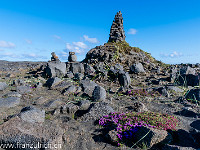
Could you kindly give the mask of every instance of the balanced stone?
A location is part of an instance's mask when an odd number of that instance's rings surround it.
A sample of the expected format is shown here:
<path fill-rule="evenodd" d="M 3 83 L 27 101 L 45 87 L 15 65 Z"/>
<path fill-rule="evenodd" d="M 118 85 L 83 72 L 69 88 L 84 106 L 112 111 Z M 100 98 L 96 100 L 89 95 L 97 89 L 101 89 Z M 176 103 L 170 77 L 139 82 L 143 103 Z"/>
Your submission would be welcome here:
<path fill-rule="evenodd" d="M 52 55 L 51 60 L 52 61 L 59 61 L 58 56 L 54 53 L 56 52 L 52 52 L 51 55 Z"/>
<path fill-rule="evenodd" d="M 69 52 L 69 54 L 68 61 L 71 62 L 76 62 L 77 60 L 77 55 L 76 57 L 75 52 Z"/>

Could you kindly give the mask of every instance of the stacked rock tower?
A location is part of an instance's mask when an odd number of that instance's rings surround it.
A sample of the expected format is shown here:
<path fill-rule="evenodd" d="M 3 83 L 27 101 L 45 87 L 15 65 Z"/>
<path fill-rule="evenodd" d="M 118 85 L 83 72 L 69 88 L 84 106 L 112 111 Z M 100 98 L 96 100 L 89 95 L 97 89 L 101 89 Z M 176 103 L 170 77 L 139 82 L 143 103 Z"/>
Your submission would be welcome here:
<path fill-rule="evenodd" d="M 123 19 L 121 11 L 119 11 L 115 16 L 115 17 L 110 30 L 110 34 L 108 42 L 116 42 L 125 41 L 125 32 L 123 26 Z"/>

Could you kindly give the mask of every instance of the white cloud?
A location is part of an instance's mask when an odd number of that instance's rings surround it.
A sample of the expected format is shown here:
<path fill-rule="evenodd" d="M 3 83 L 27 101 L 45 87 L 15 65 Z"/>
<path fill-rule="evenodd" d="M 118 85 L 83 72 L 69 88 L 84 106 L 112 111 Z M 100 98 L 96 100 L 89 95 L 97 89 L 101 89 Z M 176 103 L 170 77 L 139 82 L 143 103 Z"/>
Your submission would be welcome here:
<path fill-rule="evenodd" d="M 32 40 L 25 39 L 26 43 L 31 44 L 32 44 Z"/>
<path fill-rule="evenodd" d="M 13 43 L 12 42 L 0 41 L 0 47 L 7 48 L 13 48 L 17 46 Z"/>
<path fill-rule="evenodd" d="M 87 47 L 87 45 L 85 43 L 81 42 L 73 42 L 74 45 L 80 48 L 86 49 Z"/>
<path fill-rule="evenodd" d="M 53 37 L 60 40 L 62 38 L 60 36 L 56 35 L 53 36 Z"/>
<path fill-rule="evenodd" d="M 169 54 L 160 53 L 162 54 L 159 54 L 163 57 L 167 57 L 174 58 L 183 56 L 183 54 L 176 51 L 173 52 Z"/>
<path fill-rule="evenodd" d="M 69 54 L 65 52 L 61 52 L 58 54 L 64 57 L 67 57 L 68 55 Z"/>
<path fill-rule="evenodd" d="M 16 58 L 19 57 L 15 54 L 10 52 L 6 52 L 6 53 L 1 54 L 2 59 L 4 57 Z"/>
<path fill-rule="evenodd" d="M 128 32 L 128 34 L 132 34 L 132 35 L 136 34 L 137 30 L 133 28 L 130 28 Z"/>
<path fill-rule="evenodd" d="M 83 52 L 87 47 L 88 49 L 88 47 L 85 43 L 81 42 L 72 42 L 72 44 L 68 43 L 66 43 L 66 50 L 72 51 L 76 53 L 80 53 L 79 54 Z"/>
<path fill-rule="evenodd" d="M 74 46 L 72 44 L 68 43 L 66 43 L 66 49 L 70 50 L 70 51 L 74 50 Z"/>
<path fill-rule="evenodd" d="M 89 38 L 89 36 L 85 35 L 83 36 L 85 40 L 91 43 L 97 43 L 100 42 L 96 39 L 98 38 Z"/>

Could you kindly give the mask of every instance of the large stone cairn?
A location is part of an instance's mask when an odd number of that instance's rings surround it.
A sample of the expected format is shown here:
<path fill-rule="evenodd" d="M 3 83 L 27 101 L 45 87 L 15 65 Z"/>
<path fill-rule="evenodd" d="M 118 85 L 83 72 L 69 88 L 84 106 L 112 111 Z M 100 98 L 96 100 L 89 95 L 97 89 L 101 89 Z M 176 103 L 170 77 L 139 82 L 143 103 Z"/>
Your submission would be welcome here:
<path fill-rule="evenodd" d="M 115 17 L 110 30 L 110 36 L 108 42 L 116 42 L 125 41 L 125 32 L 123 26 L 123 19 L 121 11 L 119 11 L 115 16 Z"/>

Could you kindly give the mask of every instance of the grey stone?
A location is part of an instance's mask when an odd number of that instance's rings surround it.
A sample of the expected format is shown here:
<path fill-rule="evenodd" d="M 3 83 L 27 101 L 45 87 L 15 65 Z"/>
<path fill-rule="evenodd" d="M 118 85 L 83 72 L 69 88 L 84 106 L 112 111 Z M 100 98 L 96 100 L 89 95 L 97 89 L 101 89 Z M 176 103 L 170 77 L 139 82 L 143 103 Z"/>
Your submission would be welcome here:
<path fill-rule="evenodd" d="M 97 102 L 99 103 L 95 103 L 93 107 L 89 110 L 89 112 L 84 115 L 83 114 L 82 120 L 87 121 L 91 120 L 95 121 L 96 120 L 101 118 L 99 117 L 102 117 L 109 114 L 109 113 L 114 112 L 113 108 L 106 103 L 104 102 Z"/>
<path fill-rule="evenodd" d="M 65 104 L 65 105 L 61 107 L 61 112 L 63 113 L 74 114 L 79 108 L 80 107 L 72 103 L 68 103 L 70 104 Z"/>
<path fill-rule="evenodd" d="M 74 76 L 75 75 L 71 72 L 70 72 L 66 74 L 66 77 L 72 79 Z"/>
<path fill-rule="evenodd" d="M 81 100 L 79 103 L 79 108 L 80 106 L 79 110 L 88 110 L 91 104 L 92 103 L 88 100 Z"/>
<path fill-rule="evenodd" d="M 4 97 L 19 97 L 19 99 L 22 95 L 17 92 L 11 92 L 6 94 L 5 93 Z"/>
<path fill-rule="evenodd" d="M 0 91 L 6 90 L 5 89 L 9 86 L 4 82 L 0 82 Z"/>
<path fill-rule="evenodd" d="M 80 81 L 81 80 L 85 77 L 84 76 L 82 73 L 75 73 L 74 77 L 75 79 Z"/>
<path fill-rule="evenodd" d="M 76 73 L 84 73 L 84 65 L 81 63 L 71 63 L 70 67 L 70 71 L 75 74 Z"/>
<path fill-rule="evenodd" d="M 17 88 L 16 88 L 18 93 L 22 94 L 26 94 L 31 92 L 31 88 L 28 86 L 17 86 Z"/>
<path fill-rule="evenodd" d="M 0 108 L 9 108 L 17 106 L 20 104 L 20 98 L 18 97 L 9 97 L 5 98 L 0 98 Z"/>
<path fill-rule="evenodd" d="M 137 63 L 133 64 L 130 68 L 131 73 L 145 73 L 145 71 L 142 64 L 140 63 Z"/>
<path fill-rule="evenodd" d="M 33 123 L 43 123 L 45 120 L 45 110 L 41 110 L 35 107 L 29 106 L 28 107 L 24 107 L 21 111 L 19 115 L 19 116 L 23 121 Z"/>
<path fill-rule="evenodd" d="M 126 74 L 124 71 L 120 71 L 118 76 L 118 80 L 120 85 L 121 86 L 125 88 L 128 88 L 131 83 L 131 79 L 127 71 Z"/>
<path fill-rule="evenodd" d="M 46 82 L 46 86 L 50 87 L 48 88 L 53 87 L 57 85 L 61 82 L 63 81 L 61 79 L 57 77 L 52 77 L 54 78 L 49 78 Z"/>
<path fill-rule="evenodd" d="M 33 102 L 34 105 L 39 105 L 44 104 L 47 100 L 47 99 L 41 96 L 42 97 L 37 97 Z"/>
<path fill-rule="evenodd" d="M 69 80 L 66 80 L 62 81 L 55 85 L 51 87 L 52 89 L 60 91 L 61 93 L 66 89 L 72 85 L 73 85 L 73 82 Z"/>
<path fill-rule="evenodd" d="M 93 92 L 93 95 L 94 101 L 104 101 L 106 98 L 106 90 L 102 87 L 100 86 L 96 86 Z"/>
<path fill-rule="evenodd" d="M 81 80 L 81 82 L 80 82 L 83 89 L 83 92 L 89 96 L 92 97 L 93 96 L 93 92 L 95 88 L 96 84 L 97 85 L 94 81 L 88 80 Z"/>
<path fill-rule="evenodd" d="M 189 74 L 195 75 L 196 73 L 195 69 L 190 67 L 191 66 L 186 66 L 188 67 L 184 67 L 180 68 L 180 73 L 181 75 L 186 74 L 186 75 Z"/>
<path fill-rule="evenodd" d="M 85 72 L 83 72 L 87 75 L 93 75 L 95 73 L 95 69 L 91 66 L 89 64 L 85 64 L 84 66 Z"/>
<path fill-rule="evenodd" d="M 168 90 L 172 90 L 176 92 L 184 92 L 184 90 L 176 86 L 168 86 L 167 88 Z"/>
<path fill-rule="evenodd" d="M 36 145 L 40 144 L 42 145 L 41 147 L 43 148 L 34 148 L 34 150 L 44 149 L 45 145 L 58 145 L 58 150 L 61 150 L 62 144 L 62 140 L 63 130 L 55 123 L 51 122 L 44 124 L 46 123 L 33 123 L 24 121 L 19 117 L 17 116 L 12 118 L 0 126 L 0 132 L 1 134 L 0 139 L 1 143 L 2 141 L 7 144 L 11 144 L 14 146 L 18 146 L 17 150 L 18 149 L 24 149 L 28 150 L 33 149 Z M 47 149 L 51 150 L 55 150 L 55 148 L 50 147 Z M 29 144 L 30 148 L 27 146 Z"/>
<path fill-rule="evenodd" d="M 117 70 L 123 70 L 123 66 L 119 64 L 115 64 L 114 68 Z"/>
<path fill-rule="evenodd" d="M 76 92 L 77 88 L 75 85 L 71 85 L 73 86 L 68 87 L 63 94 L 63 95 L 74 94 Z"/>
<path fill-rule="evenodd" d="M 132 50 L 130 51 L 130 55 L 137 55 L 138 57 L 138 53 L 137 53 Z"/>
<path fill-rule="evenodd" d="M 172 135 L 166 131 L 165 130 L 161 130 L 153 128 L 142 126 L 141 126 L 137 132 L 137 134 L 135 134 L 135 140 L 140 142 L 137 144 L 140 144 L 144 142 L 145 142 L 145 145 L 149 148 L 158 143 L 170 144 L 171 143 L 173 139 L 172 140 Z"/>
<path fill-rule="evenodd" d="M 77 55 L 76 57 L 75 52 L 69 52 L 68 61 L 71 62 L 76 62 L 77 60 Z"/>
<path fill-rule="evenodd" d="M 47 66 L 45 70 L 46 70 L 46 73 L 48 77 L 64 77 L 66 73 L 66 64 L 63 62 L 55 61 L 51 61 L 53 62 L 48 62 Z"/>
<path fill-rule="evenodd" d="M 57 108 L 64 104 L 64 102 L 59 99 L 55 99 L 57 100 L 52 100 L 44 105 L 46 107 L 51 108 L 49 109 L 56 108 Z"/>

